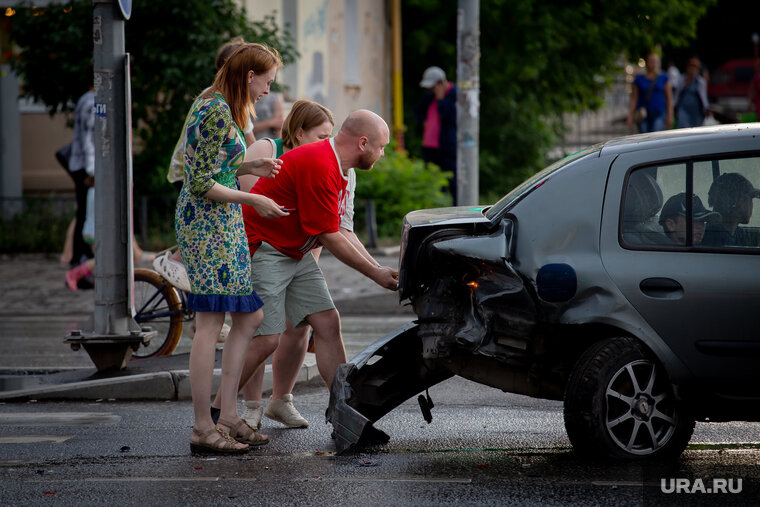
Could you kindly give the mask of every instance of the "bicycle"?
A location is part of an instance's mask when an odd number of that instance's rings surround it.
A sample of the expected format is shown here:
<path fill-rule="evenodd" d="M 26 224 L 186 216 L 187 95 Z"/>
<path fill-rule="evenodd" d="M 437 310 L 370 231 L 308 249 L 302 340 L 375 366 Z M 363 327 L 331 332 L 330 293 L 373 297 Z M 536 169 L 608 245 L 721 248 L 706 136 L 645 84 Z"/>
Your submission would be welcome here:
<path fill-rule="evenodd" d="M 157 331 L 157 335 L 146 345 L 141 346 L 132 354 L 132 360 L 136 360 L 169 355 L 175 350 L 181 337 L 184 322 L 193 320 L 195 312 L 187 308 L 185 293 L 172 285 L 157 272 L 149 269 L 137 268 L 134 271 L 134 279 L 135 321 L 141 325 L 148 325 Z"/>

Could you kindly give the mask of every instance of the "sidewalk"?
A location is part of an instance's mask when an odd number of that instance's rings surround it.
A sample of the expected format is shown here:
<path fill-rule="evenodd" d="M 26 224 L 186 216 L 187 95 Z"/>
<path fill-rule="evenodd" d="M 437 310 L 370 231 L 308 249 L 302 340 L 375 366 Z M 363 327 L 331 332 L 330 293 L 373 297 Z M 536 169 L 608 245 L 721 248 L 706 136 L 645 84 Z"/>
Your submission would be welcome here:
<path fill-rule="evenodd" d="M 189 399 L 189 385 L 187 371 L 189 350 L 192 343 L 185 330 L 174 355 L 130 362 L 125 369 L 117 372 L 98 372 L 84 350 L 74 351 L 62 340 L 73 329 L 88 329 L 94 306 L 94 290 L 72 292 L 65 286 L 64 276 L 67 266 L 59 264 L 56 257 L 37 254 L 26 254 L 17 256 L 0 255 L 0 400 L 68 398 L 89 399 L 109 398 L 122 399 Z M 341 314 L 349 359 L 357 352 L 391 330 L 414 317 L 408 307 L 399 305 L 397 294 L 387 291 L 323 251 L 320 264 L 337 307 Z M 297 382 L 320 381 L 313 354 L 308 354 Z M 395 268 L 398 263 L 398 247 L 372 252 L 378 262 Z M 370 330 L 351 334 L 351 329 L 366 321 Z M 271 366 L 265 376 L 265 390 L 271 389 Z M 217 351 L 217 366 L 220 365 L 221 351 Z"/>

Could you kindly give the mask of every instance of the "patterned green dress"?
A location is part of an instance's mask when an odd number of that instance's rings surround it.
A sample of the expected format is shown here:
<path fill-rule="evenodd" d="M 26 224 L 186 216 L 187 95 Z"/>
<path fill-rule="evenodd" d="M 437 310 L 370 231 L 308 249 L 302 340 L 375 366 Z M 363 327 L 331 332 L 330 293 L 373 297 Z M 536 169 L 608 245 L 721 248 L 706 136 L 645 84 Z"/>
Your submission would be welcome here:
<path fill-rule="evenodd" d="M 216 182 L 232 189 L 239 188 L 235 172 L 244 159 L 246 146 L 243 134 L 233 121 L 230 109 L 222 95 L 216 94 L 209 98 L 199 97 L 194 103 L 185 126 L 187 138 L 185 153 L 185 181 L 178 199 L 175 215 L 175 227 L 181 257 L 186 266 L 192 291 L 188 296 L 188 306 L 196 311 L 231 312 L 252 312 L 264 305 L 251 287 L 250 258 L 240 205 L 207 199 L 203 196 Z"/>

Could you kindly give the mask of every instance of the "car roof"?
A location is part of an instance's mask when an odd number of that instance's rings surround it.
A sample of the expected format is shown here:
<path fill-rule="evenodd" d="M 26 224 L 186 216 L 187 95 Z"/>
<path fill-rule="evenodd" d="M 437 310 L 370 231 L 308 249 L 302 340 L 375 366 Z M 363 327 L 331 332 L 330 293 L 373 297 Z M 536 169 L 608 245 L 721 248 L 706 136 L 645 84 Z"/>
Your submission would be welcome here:
<path fill-rule="evenodd" d="M 722 139 L 734 139 L 738 136 L 745 137 L 758 137 L 758 146 L 760 150 L 760 123 L 741 123 L 682 129 L 672 129 L 651 133 L 631 135 L 612 139 L 603 143 L 600 156 L 617 154 L 648 149 L 665 147 L 669 144 L 681 145 L 692 143 L 697 144 L 710 141 L 718 141 Z"/>

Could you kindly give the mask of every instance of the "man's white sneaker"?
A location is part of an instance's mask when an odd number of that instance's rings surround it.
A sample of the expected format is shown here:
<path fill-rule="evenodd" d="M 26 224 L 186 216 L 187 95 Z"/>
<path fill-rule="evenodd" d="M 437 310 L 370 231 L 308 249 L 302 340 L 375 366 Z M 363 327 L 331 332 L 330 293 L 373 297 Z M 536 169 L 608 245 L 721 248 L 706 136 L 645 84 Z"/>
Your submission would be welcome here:
<path fill-rule="evenodd" d="M 297 411 L 293 405 L 293 394 L 285 394 L 282 399 L 270 399 L 264 415 L 269 418 L 277 421 L 291 428 L 305 428 L 309 426 L 308 421 Z"/>
<path fill-rule="evenodd" d="M 185 265 L 170 258 L 170 253 L 167 252 L 162 255 L 156 257 L 153 261 L 153 267 L 160 275 L 172 285 L 181 290 L 187 292 L 192 292 Z"/>
<path fill-rule="evenodd" d="M 228 324 L 224 323 L 220 331 L 219 338 L 218 336 L 216 344 L 223 344 L 226 340 L 231 328 Z M 194 339 L 195 332 L 196 330 L 196 326 L 195 319 L 193 319 L 190 324 L 190 328 L 189 336 L 190 334 L 190 339 Z"/>
<path fill-rule="evenodd" d="M 260 429 L 262 425 L 261 424 L 262 415 L 264 410 L 263 405 L 261 401 L 244 401 L 245 410 L 241 418 L 246 421 L 250 426 L 256 429 Z"/>
<path fill-rule="evenodd" d="M 217 339 L 217 343 L 224 343 L 226 340 L 231 328 L 228 324 L 224 323 L 221 330 L 218 338 Z"/>

